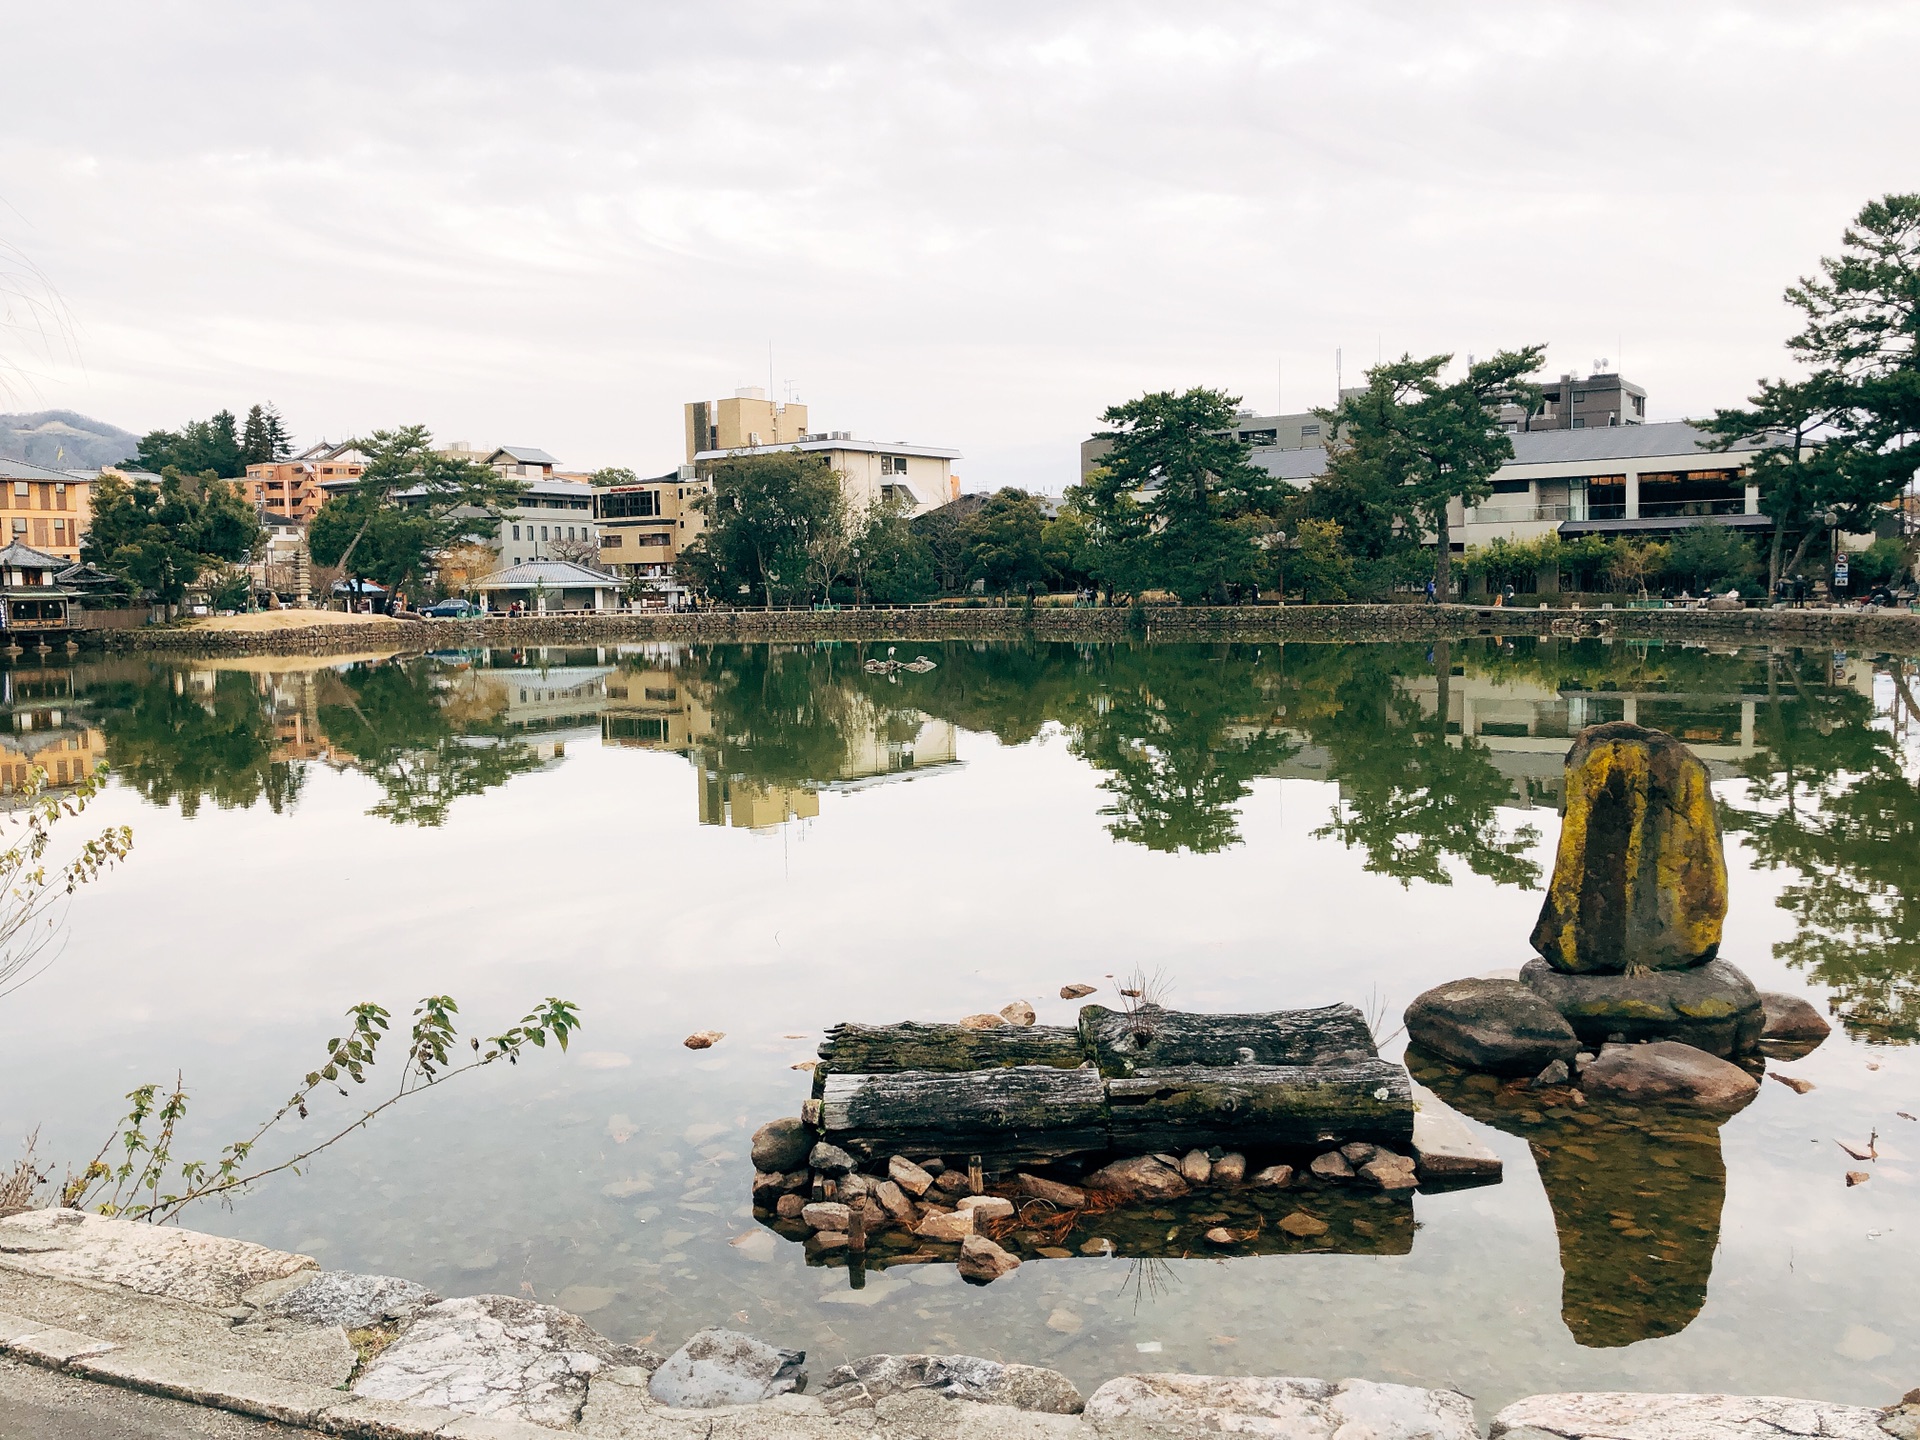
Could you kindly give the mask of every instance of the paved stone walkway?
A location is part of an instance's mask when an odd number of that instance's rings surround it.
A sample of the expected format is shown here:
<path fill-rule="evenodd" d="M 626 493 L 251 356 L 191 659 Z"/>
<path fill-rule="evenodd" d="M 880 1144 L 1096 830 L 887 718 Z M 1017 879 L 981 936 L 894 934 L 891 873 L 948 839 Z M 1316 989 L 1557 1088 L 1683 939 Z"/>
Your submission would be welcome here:
<path fill-rule="evenodd" d="M 0 1440 L 251 1440 L 269 1435 L 295 1440 L 314 1434 L 216 1410 L 89 1381 L 0 1357 Z"/>

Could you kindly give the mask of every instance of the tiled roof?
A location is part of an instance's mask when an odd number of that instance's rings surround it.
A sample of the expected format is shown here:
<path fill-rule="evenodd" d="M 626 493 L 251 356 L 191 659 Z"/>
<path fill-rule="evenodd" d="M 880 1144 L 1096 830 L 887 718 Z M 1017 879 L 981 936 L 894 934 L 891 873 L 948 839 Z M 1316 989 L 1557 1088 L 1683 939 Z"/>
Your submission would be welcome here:
<path fill-rule="evenodd" d="M 72 483 L 76 477 L 65 471 L 52 469 L 17 460 L 0 458 L 0 479 L 51 482 L 63 484 Z"/>
<path fill-rule="evenodd" d="M 68 568 L 72 562 L 40 551 L 19 542 L 14 542 L 0 549 L 0 567 L 13 568 L 35 568 L 59 571 Z"/>
<path fill-rule="evenodd" d="M 572 562 L 553 560 L 534 560 L 515 565 L 488 575 L 473 583 L 472 588 L 481 590 L 546 587 L 550 589 L 573 589 L 599 587 L 617 588 L 620 582 L 616 577 Z"/>

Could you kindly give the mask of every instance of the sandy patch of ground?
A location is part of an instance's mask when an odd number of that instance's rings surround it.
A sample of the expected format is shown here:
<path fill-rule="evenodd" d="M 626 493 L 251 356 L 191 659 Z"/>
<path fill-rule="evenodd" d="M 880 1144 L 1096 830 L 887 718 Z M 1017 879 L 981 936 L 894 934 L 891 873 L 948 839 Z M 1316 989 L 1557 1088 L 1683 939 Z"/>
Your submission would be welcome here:
<path fill-rule="evenodd" d="M 195 622 L 194 628 L 209 631 L 262 633 L 327 626 L 368 629 L 389 628 L 399 623 L 390 617 L 348 613 L 329 610 L 284 609 L 213 617 Z"/>

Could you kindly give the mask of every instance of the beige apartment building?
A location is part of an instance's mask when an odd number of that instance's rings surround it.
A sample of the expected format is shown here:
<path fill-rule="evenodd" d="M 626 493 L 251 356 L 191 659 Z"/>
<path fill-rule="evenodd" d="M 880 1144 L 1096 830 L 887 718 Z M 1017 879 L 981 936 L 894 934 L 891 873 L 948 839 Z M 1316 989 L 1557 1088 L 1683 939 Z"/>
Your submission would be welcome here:
<path fill-rule="evenodd" d="M 5 534 L 0 544 L 20 543 L 76 565 L 80 560 L 80 542 L 90 523 L 90 478 L 14 460 L 0 460 L 0 525 Z"/>
<path fill-rule="evenodd" d="M 685 460 L 692 464 L 703 452 L 740 450 L 758 447 L 782 447 L 806 439 L 808 413 L 805 405 L 796 402 L 776 403 L 759 387 L 745 387 L 722 400 L 689 402 L 684 406 L 686 447 Z"/>
<path fill-rule="evenodd" d="M 681 552 L 706 529 L 706 513 L 693 503 L 699 496 L 711 492 L 712 480 L 700 477 L 691 463 L 664 475 L 630 485 L 594 489 L 593 506 L 599 542 L 600 567 L 612 573 L 666 581 L 672 577 Z"/>
<path fill-rule="evenodd" d="M 849 431 L 809 432 L 807 407 L 797 402 L 774 404 L 759 387 L 746 387 L 726 400 L 694 402 L 685 405 L 687 458 L 698 475 L 706 477 L 716 462 L 734 456 L 796 451 L 821 457 L 840 478 L 849 505 L 858 508 L 885 501 L 908 515 L 918 515 L 948 503 L 960 495 L 960 482 L 951 465 L 962 456 L 956 450 L 901 441 L 883 442 L 856 439 Z"/>

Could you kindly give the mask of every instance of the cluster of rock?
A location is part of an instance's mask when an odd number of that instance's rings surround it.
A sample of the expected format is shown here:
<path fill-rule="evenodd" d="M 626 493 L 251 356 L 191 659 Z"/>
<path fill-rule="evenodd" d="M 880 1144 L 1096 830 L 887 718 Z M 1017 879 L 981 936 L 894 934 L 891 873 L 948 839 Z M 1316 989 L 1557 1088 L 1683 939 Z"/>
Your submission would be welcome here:
<path fill-rule="evenodd" d="M 1805 1052 L 1826 1036 L 1828 1024 L 1802 1000 L 1759 993 L 1745 975 L 1718 956 L 1727 900 L 1726 867 L 1705 765 L 1671 736 L 1617 721 L 1583 730 L 1566 759 L 1566 806 L 1551 884 L 1531 939 L 1538 954 L 1513 977 L 1456 980 L 1421 994 L 1405 1012 L 1409 1040 L 1431 1054 L 1467 1069 L 1577 1087 L 1582 1095 L 1634 1103 L 1686 1103 L 1736 1110 L 1754 1096 L 1758 1081 L 1739 1062 L 1767 1042 Z"/>
<path fill-rule="evenodd" d="M 802 1120 L 788 1117 L 760 1127 L 753 1139 L 755 1213 L 779 1232 L 803 1239 L 814 1257 L 862 1256 L 872 1245 L 877 1263 L 955 1260 L 962 1278 L 982 1285 L 1009 1273 L 1027 1258 L 1065 1259 L 1076 1252 L 1023 1225 L 1044 1226 L 1059 1239 L 1082 1217 L 1096 1230 L 1115 1211 L 1134 1206 L 1163 1219 L 1171 1214 L 1150 1208 L 1188 1199 L 1233 1195 L 1252 1202 L 1282 1194 L 1349 1188 L 1359 1194 L 1407 1196 L 1421 1181 L 1415 1157 L 1370 1142 L 1350 1141 L 1301 1158 L 1302 1162 L 1251 1166 L 1245 1153 L 1212 1147 L 1073 1163 L 1071 1181 L 1021 1170 L 998 1174 L 957 1159 L 895 1155 L 867 1168 L 840 1147 L 815 1140 Z M 1200 1217 L 1208 1245 L 1233 1246 L 1251 1239 L 1273 1218 L 1280 1233 L 1302 1239 L 1328 1233 L 1326 1221 L 1301 1211 L 1269 1218 L 1261 1210 L 1238 1204 L 1230 1213 Z M 1115 1253 L 1112 1239 L 1093 1236 L 1080 1246 L 1081 1253 Z"/>

